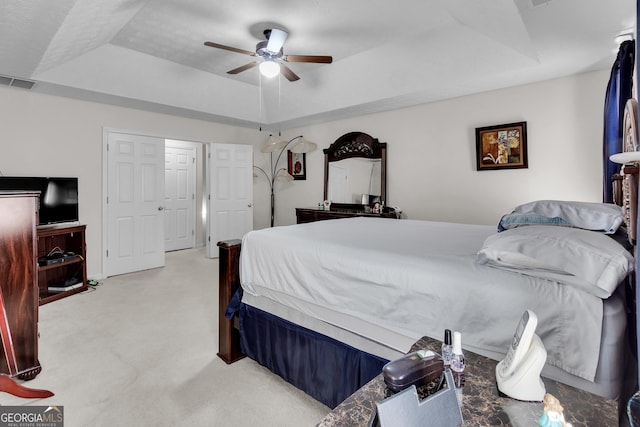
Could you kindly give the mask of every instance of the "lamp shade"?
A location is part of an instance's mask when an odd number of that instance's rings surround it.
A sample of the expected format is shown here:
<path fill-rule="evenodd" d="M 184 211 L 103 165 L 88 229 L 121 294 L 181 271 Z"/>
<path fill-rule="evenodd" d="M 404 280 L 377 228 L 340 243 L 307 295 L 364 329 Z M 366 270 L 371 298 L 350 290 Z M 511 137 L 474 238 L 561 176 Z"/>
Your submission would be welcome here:
<path fill-rule="evenodd" d="M 270 135 L 266 143 L 261 147 L 261 152 L 266 153 L 271 153 L 283 149 L 289 142 L 277 138 L 272 135 Z"/>
<path fill-rule="evenodd" d="M 632 151 L 628 152 L 624 152 L 613 154 L 609 158 L 613 163 L 623 164 L 640 161 L 640 151 Z"/>
<path fill-rule="evenodd" d="M 302 137 L 301 136 L 298 142 L 291 146 L 290 151 L 294 153 L 307 153 L 313 151 L 317 148 L 317 144 L 313 142 L 309 141 Z"/>
<path fill-rule="evenodd" d="M 280 169 L 276 174 L 275 179 L 286 182 L 295 180 L 293 179 L 295 178 L 286 171 L 287 170 L 282 169 Z"/>

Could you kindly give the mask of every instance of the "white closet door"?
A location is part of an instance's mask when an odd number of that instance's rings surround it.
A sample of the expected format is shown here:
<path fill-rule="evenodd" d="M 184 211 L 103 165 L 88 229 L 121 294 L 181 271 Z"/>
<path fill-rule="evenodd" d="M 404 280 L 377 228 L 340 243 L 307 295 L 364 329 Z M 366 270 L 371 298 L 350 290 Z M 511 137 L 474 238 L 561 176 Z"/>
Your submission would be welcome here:
<path fill-rule="evenodd" d="M 196 150 L 192 147 L 173 145 L 167 141 L 165 145 L 165 197 L 164 201 L 165 211 L 165 251 L 170 251 L 191 248 L 195 247 L 195 212 L 196 208 L 195 191 L 195 168 Z"/>
<path fill-rule="evenodd" d="M 106 219 L 107 227 L 106 275 L 110 276 L 163 266 L 165 262 L 164 247 L 164 139 L 160 138 L 115 132 L 108 132 L 106 152 L 107 156 L 107 190 Z"/>
<path fill-rule="evenodd" d="M 219 144 L 215 143 L 210 145 L 209 159 L 209 208 L 209 222 L 208 226 L 209 236 L 207 244 L 208 256 L 212 258 L 218 258 L 218 250 L 217 243 L 223 240 L 240 239 L 249 231 L 253 229 L 253 149 L 251 145 L 229 144 Z"/>

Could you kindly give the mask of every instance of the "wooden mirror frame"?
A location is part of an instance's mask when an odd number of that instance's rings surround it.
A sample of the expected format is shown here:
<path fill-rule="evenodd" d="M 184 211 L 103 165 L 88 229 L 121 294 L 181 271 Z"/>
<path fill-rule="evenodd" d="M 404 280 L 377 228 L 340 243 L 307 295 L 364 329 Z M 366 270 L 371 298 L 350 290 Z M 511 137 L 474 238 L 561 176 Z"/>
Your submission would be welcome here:
<path fill-rule="evenodd" d="M 387 159 L 387 144 L 378 140 L 363 132 L 351 132 L 341 136 L 327 148 L 323 150 L 325 157 L 324 188 L 324 200 L 328 200 L 329 170 L 329 163 L 350 158 L 356 158 L 381 159 L 381 202 L 387 203 L 386 191 Z M 332 203 L 330 208 L 364 210 L 363 205 L 359 204 Z"/>

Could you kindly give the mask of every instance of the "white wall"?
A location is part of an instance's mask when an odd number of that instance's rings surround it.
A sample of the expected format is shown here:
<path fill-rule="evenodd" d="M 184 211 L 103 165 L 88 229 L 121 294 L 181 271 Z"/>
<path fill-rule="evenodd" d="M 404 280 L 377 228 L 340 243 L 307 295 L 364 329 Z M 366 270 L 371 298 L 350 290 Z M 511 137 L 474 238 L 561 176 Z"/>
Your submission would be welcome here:
<path fill-rule="evenodd" d="M 588 201 L 602 201 L 602 145 L 604 96 L 609 76 L 609 71 L 599 71 L 540 83 L 494 91 L 440 102 L 285 131 L 283 137 L 292 137 L 300 134 L 319 144 L 319 149 L 307 155 L 307 180 L 279 184 L 276 191 L 276 225 L 295 223 L 295 208 L 316 206 L 323 198 L 324 155 L 321 151 L 343 134 L 353 131 L 362 131 L 388 144 L 388 173 L 387 204 L 400 206 L 408 218 L 491 224 L 497 224 L 501 215 L 520 203 L 536 199 L 566 199 Z M 475 144 L 475 128 L 526 120 L 528 129 L 528 169 L 488 171 L 476 171 Z M 268 200 L 262 200 L 265 191 L 257 181 L 254 196 L 256 200 L 255 225 L 269 214 L 261 211 Z"/>
<path fill-rule="evenodd" d="M 228 143 L 260 144 L 264 135 L 254 130 L 100 104 L 34 93 L 18 88 L 0 87 L 0 171 L 3 175 L 74 176 L 79 177 L 79 208 L 80 222 L 87 225 L 87 268 L 89 277 L 101 277 L 102 223 L 102 145 L 103 127 L 124 130 L 133 130 L 174 139 Z"/>
<path fill-rule="evenodd" d="M 319 149 L 307 155 L 307 181 L 276 182 L 276 225 L 295 224 L 295 208 L 314 206 L 323 199 L 324 156 L 321 150 L 349 131 L 363 131 L 388 143 L 388 205 L 400 205 L 408 218 L 495 224 L 501 215 L 517 204 L 534 199 L 548 198 L 601 201 L 601 149 L 604 94 L 609 75 L 608 70 L 550 81 L 506 89 L 383 113 L 283 131 L 283 139 L 302 134 L 319 145 Z M 253 144 L 256 148 L 255 165 L 268 165 L 268 157 L 257 148 L 266 140 L 267 134 L 254 130 L 33 93 L 22 89 L 0 87 L 0 172 L 5 175 L 55 175 L 78 176 L 80 185 L 80 220 L 87 225 L 88 274 L 95 277 L 101 275 L 102 143 L 102 127 L 143 132 L 172 139 Z M 477 172 L 475 164 L 475 127 L 527 120 L 529 169 Z M 269 187 L 265 178 L 261 175 L 254 178 L 254 227 L 261 228 L 269 226 Z M 280 166 L 286 167 L 286 152 Z"/>

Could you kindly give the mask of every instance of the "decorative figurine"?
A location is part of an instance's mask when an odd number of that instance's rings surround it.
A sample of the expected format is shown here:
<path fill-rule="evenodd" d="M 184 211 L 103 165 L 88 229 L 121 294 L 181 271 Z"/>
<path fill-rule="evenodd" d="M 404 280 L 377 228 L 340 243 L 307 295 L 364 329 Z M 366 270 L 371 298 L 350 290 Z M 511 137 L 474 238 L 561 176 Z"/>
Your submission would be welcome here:
<path fill-rule="evenodd" d="M 571 424 L 566 422 L 563 413 L 563 408 L 557 398 L 550 394 L 546 393 L 543 400 L 544 407 L 544 411 L 539 420 L 539 425 L 542 427 L 571 427 Z"/>

